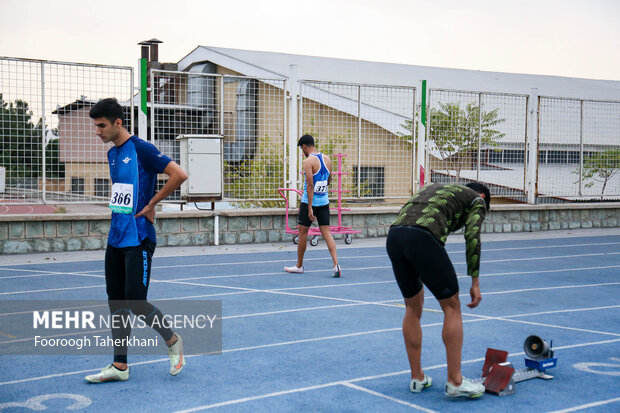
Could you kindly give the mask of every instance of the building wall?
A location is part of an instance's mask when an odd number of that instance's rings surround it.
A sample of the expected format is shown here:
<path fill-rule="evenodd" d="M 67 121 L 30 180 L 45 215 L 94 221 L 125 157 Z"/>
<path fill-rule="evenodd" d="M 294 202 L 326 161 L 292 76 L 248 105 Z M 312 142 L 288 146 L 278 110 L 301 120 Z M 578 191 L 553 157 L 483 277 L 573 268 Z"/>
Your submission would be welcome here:
<path fill-rule="evenodd" d="M 65 163 L 78 162 L 82 163 L 89 162 L 107 162 L 106 152 L 112 144 L 103 144 L 101 140 L 96 135 L 93 123 L 89 116 L 90 107 L 66 112 L 58 116 L 59 123 L 58 128 L 60 147 L 60 161 Z"/>

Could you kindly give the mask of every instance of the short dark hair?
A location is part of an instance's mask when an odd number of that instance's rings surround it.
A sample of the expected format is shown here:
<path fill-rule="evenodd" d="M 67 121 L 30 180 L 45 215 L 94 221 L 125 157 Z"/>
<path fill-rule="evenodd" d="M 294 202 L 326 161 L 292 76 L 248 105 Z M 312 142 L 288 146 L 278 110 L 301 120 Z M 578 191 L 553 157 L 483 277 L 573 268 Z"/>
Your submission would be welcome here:
<path fill-rule="evenodd" d="M 307 134 L 305 134 L 300 138 L 298 142 L 298 146 L 300 147 L 305 144 L 305 145 L 310 146 L 314 146 L 315 144 L 314 139 L 311 135 Z"/>
<path fill-rule="evenodd" d="M 121 119 L 123 126 L 125 125 L 124 118 L 124 111 L 122 106 L 118 102 L 116 98 L 106 98 L 99 101 L 90 109 L 89 113 L 89 117 L 93 119 L 102 117 L 107 119 L 113 124 L 117 119 Z"/>
<path fill-rule="evenodd" d="M 484 198 L 486 205 L 487 212 L 490 208 L 491 197 L 490 192 L 487 186 L 481 183 L 477 182 L 471 182 L 466 184 L 467 187 L 475 191 L 480 194 L 484 194 L 485 196 Z"/>

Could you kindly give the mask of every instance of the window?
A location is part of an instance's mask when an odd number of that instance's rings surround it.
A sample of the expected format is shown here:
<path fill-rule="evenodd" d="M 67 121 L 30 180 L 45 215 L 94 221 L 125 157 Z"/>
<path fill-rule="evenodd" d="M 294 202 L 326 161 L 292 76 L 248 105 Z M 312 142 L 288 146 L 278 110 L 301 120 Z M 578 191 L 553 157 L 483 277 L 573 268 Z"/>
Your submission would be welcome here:
<path fill-rule="evenodd" d="M 78 177 L 72 177 L 71 180 L 71 192 L 75 194 L 84 194 L 84 178 Z"/>
<path fill-rule="evenodd" d="M 71 177 L 71 192 L 75 194 L 78 194 L 83 195 L 84 193 L 84 178 L 81 178 Z"/>
<path fill-rule="evenodd" d="M 563 164 L 567 163 L 568 151 L 557 151 L 551 150 L 549 151 L 548 152 L 548 158 L 547 163 L 550 163 Z"/>
<path fill-rule="evenodd" d="M 524 163 L 525 159 L 525 151 L 523 150 L 504 150 L 504 162 L 509 163 Z"/>
<path fill-rule="evenodd" d="M 385 178 L 384 167 L 368 167 L 362 166 L 360 169 L 360 192 L 362 197 L 384 197 L 384 184 Z M 358 177 L 358 169 L 354 168 L 354 186 L 356 186 Z"/>
<path fill-rule="evenodd" d="M 498 150 L 490 149 L 488 152 L 488 162 L 493 163 L 501 163 L 502 161 L 502 157 L 503 153 L 502 150 Z"/>
<path fill-rule="evenodd" d="M 94 183 L 94 195 L 97 197 L 109 198 L 110 196 L 110 189 L 109 180 L 107 179 L 95 178 Z"/>
<path fill-rule="evenodd" d="M 568 163 L 573 164 L 579 164 L 580 162 L 580 152 L 578 151 L 569 151 L 568 154 Z"/>

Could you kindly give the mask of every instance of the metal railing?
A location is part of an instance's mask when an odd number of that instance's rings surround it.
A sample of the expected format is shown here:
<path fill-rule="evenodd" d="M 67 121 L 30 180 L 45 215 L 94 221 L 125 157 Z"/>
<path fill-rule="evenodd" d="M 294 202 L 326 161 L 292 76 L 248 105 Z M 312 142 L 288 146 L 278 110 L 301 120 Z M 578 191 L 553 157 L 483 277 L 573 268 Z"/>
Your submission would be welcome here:
<path fill-rule="evenodd" d="M 109 177 L 106 154 L 108 148 L 95 136 L 95 129 L 88 115 L 89 108 L 101 98 L 116 97 L 126 109 L 125 124 L 132 131 L 133 119 L 133 68 L 126 67 L 60 62 L 40 60 L 0 57 L 0 166 L 5 168 L 5 187 L 0 199 L 7 203 L 65 202 L 101 202 L 109 197 Z"/>
<path fill-rule="evenodd" d="M 348 191 L 342 198 L 349 200 L 379 201 L 408 198 L 412 194 L 414 186 L 413 168 L 414 150 L 413 128 L 415 113 L 415 88 L 410 87 L 307 81 L 302 81 L 300 85 L 300 111 L 299 135 L 310 134 L 314 136 L 318 150 L 328 155 L 342 153 L 348 155 L 344 160 L 344 170 L 348 173 L 343 180 L 343 190 Z"/>
<path fill-rule="evenodd" d="M 183 134 L 201 134 L 220 135 L 224 137 L 224 199 L 245 206 L 269 206 L 280 200 L 276 190 L 284 185 L 286 174 L 286 89 L 284 80 L 202 73 L 152 70 L 150 79 L 151 89 L 149 101 L 151 108 L 149 139 L 161 150 L 179 163 L 179 145 L 175 138 Z"/>

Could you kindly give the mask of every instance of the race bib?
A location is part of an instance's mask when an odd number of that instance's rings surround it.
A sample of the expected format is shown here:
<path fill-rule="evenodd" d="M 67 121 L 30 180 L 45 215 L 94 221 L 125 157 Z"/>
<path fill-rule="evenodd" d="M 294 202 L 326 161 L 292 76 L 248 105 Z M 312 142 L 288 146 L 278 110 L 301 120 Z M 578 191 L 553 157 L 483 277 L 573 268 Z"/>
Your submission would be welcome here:
<path fill-rule="evenodd" d="M 322 195 L 327 193 L 328 191 L 328 185 L 326 180 L 324 181 L 316 181 L 314 184 L 314 193 L 317 194 Z"/>
<path fill-rule="evenodd" d="M 127 214 L 133 214 L 133 184 L 114 183 L 112 189 L 111 197 L 109 205 L 113 212 Z"/>

